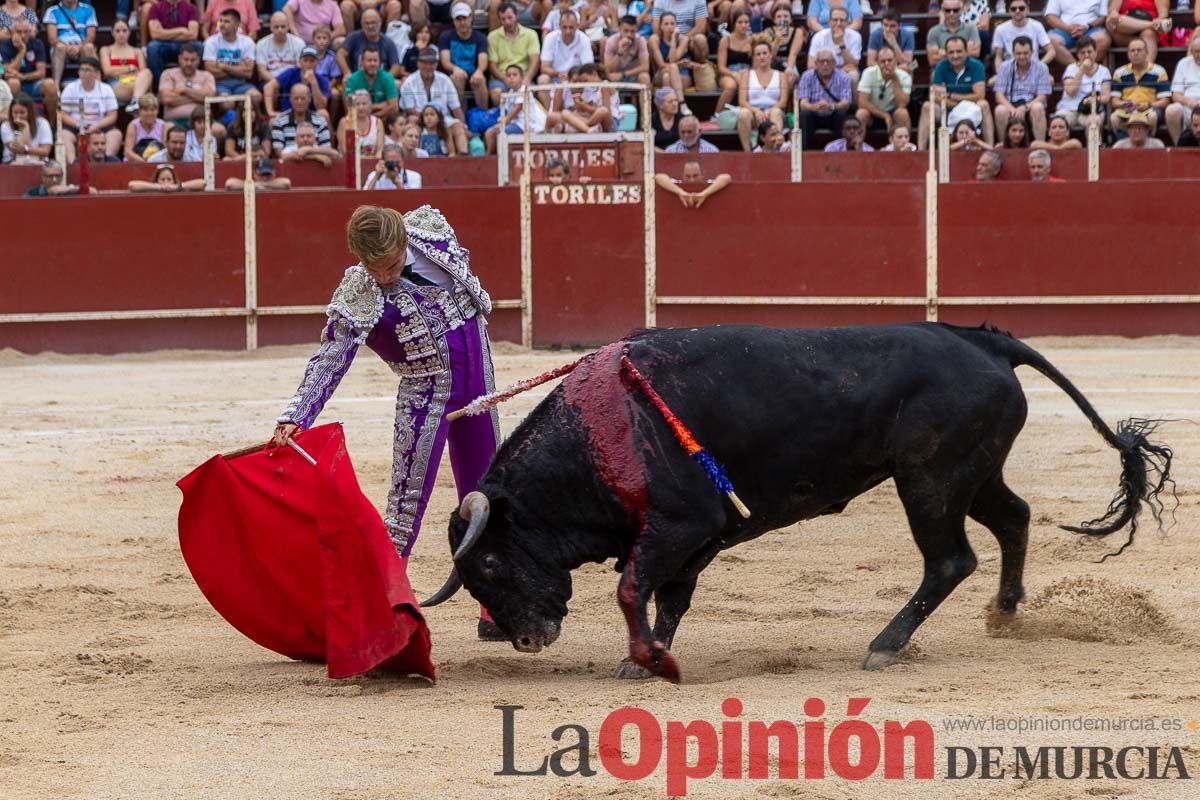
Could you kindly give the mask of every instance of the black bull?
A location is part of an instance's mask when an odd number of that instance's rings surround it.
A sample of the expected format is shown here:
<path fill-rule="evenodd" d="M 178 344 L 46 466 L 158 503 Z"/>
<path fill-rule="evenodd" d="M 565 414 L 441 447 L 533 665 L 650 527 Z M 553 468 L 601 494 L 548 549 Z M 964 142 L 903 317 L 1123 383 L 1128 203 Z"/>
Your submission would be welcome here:
<path fill-rule="evenodd" d="M 868 647 L 867 670 L 890 665 L 918 627 L 977 565 L 963 527 L 968 516 L 990 529 L 1001 546 L 1001 574 L 993 612 L 1012 616 L 1022 597 L 1030 507 L 1003 482 L 1003 465 L 1026 419 L 1027 405 L 1013 367 L 1026 364 L 1046 376 L 1072 399 L 1104 440 L 1121 454 L 1121 484 L 1105 515 L 1071 531 L 1103 536 L 1129 525 L 1129 545 L 1143 502 L 1160 518 L 1159 495 L 1169 483 L 1171 451 L 1146 439 L 1154 423 L 1130 419 L 1111 430 L 1077 389 L 1039 353 L 1004 333 L 935 323 L 838 329 L 783 330 L 744 326 L 644 331 L 600 350 L 550 393 L 502 446 L 482 482 L 451 517 L 449 535 L 456 566 L 445 586 L 426 605 L 442 602 L 464 584 L 520 651 L 536 651 L 556 640 L 571 592 L 570 571 L 584 563 L 617 558 L 618 600 L 629 625 L 630 654 L 617 670 L 622 677 L 653 674 L 677 681 L 680 673 L 669 648 L 701 572 L 720 551 L 799 521 L 842 511 L 851 500 L 891 477 L 894 481 L 924 563 L 924 578 L 911 598 Z M 744 520 L 681 447 L 651 403 L 624 380 L 619 361 L 623 351 L 706 449 L 721 461 L 752 515 Z M 657 619 L 651 629 L 646 606 L 653 595 Z"/>

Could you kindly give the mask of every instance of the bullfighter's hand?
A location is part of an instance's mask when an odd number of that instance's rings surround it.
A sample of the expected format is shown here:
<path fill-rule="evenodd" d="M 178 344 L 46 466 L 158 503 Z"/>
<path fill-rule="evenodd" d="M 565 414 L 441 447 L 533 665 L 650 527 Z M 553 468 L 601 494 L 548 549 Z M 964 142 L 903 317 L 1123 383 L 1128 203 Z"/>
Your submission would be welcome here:
<path fill-rule="evenodd" d="M 275 429 L 272 438 L 272 443 L 276 446 L 285 446 L 298 428 L 297 424 L 289 423 L 278 424 Z"/>

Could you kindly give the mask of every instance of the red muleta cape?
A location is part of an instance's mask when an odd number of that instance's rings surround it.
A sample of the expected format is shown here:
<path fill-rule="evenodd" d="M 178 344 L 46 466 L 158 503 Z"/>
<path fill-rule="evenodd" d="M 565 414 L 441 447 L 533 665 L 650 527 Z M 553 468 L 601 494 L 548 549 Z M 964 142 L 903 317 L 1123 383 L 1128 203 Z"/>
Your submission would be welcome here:
<path fill-rule="evenodd" d="M 345 678 L 377 668 L 434 679 L 429 632 L 407 579 L 406 564 L 394 550 L 379 514 L 360 489 L 339 424 L 327 424 L 296 435 L 293 440 L 317 460 L 315 468 L 289 447 L 265 449 L 234 457 L 214 456 L 178 482 L 184 496 L 179 515 L 180 546 L 185 560 L 199 588 L 219 614 L 244 635 L 264 647 L 293 659 L 326 661 L 330 678 Z"/>

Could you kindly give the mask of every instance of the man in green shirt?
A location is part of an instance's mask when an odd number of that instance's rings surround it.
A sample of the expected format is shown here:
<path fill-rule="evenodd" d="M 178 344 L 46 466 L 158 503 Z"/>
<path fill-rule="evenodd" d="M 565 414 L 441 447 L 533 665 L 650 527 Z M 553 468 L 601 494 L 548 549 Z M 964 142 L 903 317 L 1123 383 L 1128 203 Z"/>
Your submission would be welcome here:
<path fill-rule="evenodd" d="M 354 92 L 365 90 L 371 95 L 372 107 L 372 115 L 383 118 L 386 114 L 399 112 L 398 91 L 394 78 L 387 72 L 380 69 L 381 57 L 379 50 L 369 46 L 361 55 L 361 68 L 347 77 L 344 87 L 346 97 L 350 97 Z"/>
<path fill-rule="evenodd" d="M 532 30 L 519 24 L 517 8 L 511 3 L 505 2 L 499 5 L 498 11 L 500 26 L 488 33 L 488 66 L 491 77 L 488 86 L 493 107 L 499 106 L 502 94 L 509 92 L 505 79 L 507 68 L 515 64 L 522 69 L 524 84 L 532 84 L 536 78 L 540 65 L 540 46 L 537 34 Z"/>

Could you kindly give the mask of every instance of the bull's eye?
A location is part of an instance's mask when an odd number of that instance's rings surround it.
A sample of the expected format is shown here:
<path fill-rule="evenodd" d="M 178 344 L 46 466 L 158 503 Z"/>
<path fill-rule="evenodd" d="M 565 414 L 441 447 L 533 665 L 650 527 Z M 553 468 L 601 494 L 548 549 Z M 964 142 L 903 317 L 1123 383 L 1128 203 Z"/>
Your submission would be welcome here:
<path fill-rule="evenodd" d="M 500 565 L 499 559 L 494 554 L 486 554 L 483 559 L 483 568 L 490 571 L 494 571 L 498 569 Z"/>

